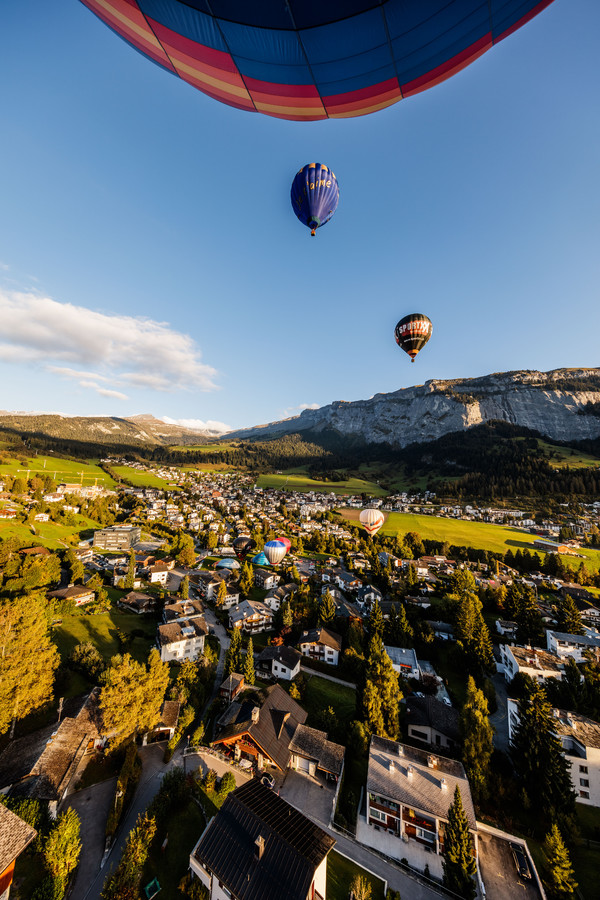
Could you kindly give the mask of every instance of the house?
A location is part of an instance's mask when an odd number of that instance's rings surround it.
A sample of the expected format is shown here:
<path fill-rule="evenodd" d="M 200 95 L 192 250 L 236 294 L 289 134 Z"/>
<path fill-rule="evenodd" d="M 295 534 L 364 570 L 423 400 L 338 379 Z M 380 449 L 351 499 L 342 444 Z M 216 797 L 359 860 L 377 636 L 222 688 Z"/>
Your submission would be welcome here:
<path fill-rule="evenodd" d="M 225 582 L 227 589 L 227 593 L 221 608 L 228 609 L 237 603 L 239 598 L 239 590 L 235 581 L 235 574 L 229 570 L 221 570 L 217 571 L 201 571 L 194 575 L 194 580 L 201 598 L 207 601 L 214 601 L 218 593 L 221 583 Z"/>
<path fill-rule="evenodd" d="M 219 697 L 229 703 L 231 703 L 235 698 L 244 688 L 245 684 L 243 675 L 235 673 L 231 673 L 221 685 L 219 689 Z"/>
<path fill-rule="evenodd" d="M 455 788 L 459 788 L 473 843 L 473 855 L 477 856 L 477 824 L 468 781 L 462 764 L 455 760 L 433 754 L 374 735 L 371 739 L 366 788 L 366 816 L 358 815 L 356 840 L 394 859 L 404 859 L 413 867 L 421 871 L 427 866 L 433 877 L 443 877 L 442 858 L 445 830 L 448 820 L 448 809 L 454 798 Z"/>
<path fill-rule="evenodd" d="M 499 634 L 509 639 L 514 641 L 516 638 L 518 627 L 516 622 L 507 620 L 497 619 L 496 622 L 496 629 Z"/>
<path fill-rule="evenodd" d="M 128 611 L 138 614 L 150 614 L 155 612 L 158 604 L 158 598 L 154 595 L 148 594 L 133 590 L 117 601 L 117 605 Z"/>
<path fill-rule="evenodd" d="M 234 790 L 205 830 L 190 855 L 190 869 L 208 891 L 209 900 L 228 898 L 235 900 L 326 900 L 327 856 L 335 843 L 335 839 L 255 778 Z"/>
<path fill-rule="evenodd" d="M 94 601 L 96 597 L 95 591 L 88 588 L 83 585 L 70 585 L 66 588 L 62 588 L 54 591 L 48 592 L 48 598 L 63 601 L 72 600 L 77 607 L 85 603 Z"/>
<path fill-rule="evenodd" d="M 147 733 L 143 737 L 142 745 L 165 740 L 170 740 L 174 735 L 176 730 L 179 717 L 180 707 L 179 701 L 167 700 L 162 703 L 159 722 Z"/>
<path fill-rule="evenodd" d="M 297 585 L 294 581 L 283 586 L 280 586 L 271 590 L 264 598 L 264 602 L 274 613 L 280 609 L 282 603 L 290 600 L 291 596 L 297 591 Z"/>
<path fill-rule="evenodd" d="M 600 636 L 588 635 L 575 635 L 548 630 L 546 632 L 547 650 L 564 660 L 570 658 L 576 662 L 580 662 L 584 661 L 586 652 L 590 652 L 598 659 L 600 656 Z"/>
<path fill-rule="evenodd" d="M 279 575 L 264 568 L 258 568 L 254 570 L 254 585 L 265 590 L 270 590 L 277 587 L 281 579 Z"/>
<path fill-rule="evenodd" d="M 559 657 L 546 651 L 535 648 L 525 647 L 504 643 L 499 645 L 501 662 L 498 666 L 498 671 L 503 671 L 507 682 L 511 682 L 518 672 L 531 676 L 536 681 L 541 683 L 550 678 L 561 680 L 565 666 Z"/>
<path fill-rule="evenodd" d="M 376 600 L 381 604 L 383 597 L 381 591 L 371 585 L 366 585 L 359 588 L 356 594 L 356 603 L 361 606 L 366 605 L 364 604 L 370 605 Z"/>
<path fill-rule="evenodd" d="M 431 747 L 447 750 L 453 750 L 461 743 L 460 724 L 460 716 L 457 710 L 433 696 L 417 696 L 411 693 L 406 700 L 406 720 L 408 737 L 418 741 Z"/>
<path fill-rule="evenodd" d="M 278 646 L 268 646 L 264 648 L 258 656 L 257 665 L 257 670 L 260 672 L 282 680 L 290 681 L 299 674 L 302 654 L 293 648 L 283 645 Z"/>
<path fill-rule="evenodd" d="M 13 877 L 16 860 L 37 836 L 37 831 L 5 806 L 0 803 L 0 900 L 8 900 L 11 885 Z"/>
<path fill-rule="evenodd" d="M 166 623 L 174 621 L 180 621 L 186 618 L 198 616 L 202 616 L 204 612 L 203 604 L 200 601 L 187 599 L 166 605 L 163 610 L 163 622 Z"/>
<path fill-rule="evenodd" d="M 411 678 L 418 679 L 422 677 L 415 650 L 410 648 L 405 649 L 384 645 L 384 649 L 391 661 L 394 671 L 405 678 Z"/>
<path fill-rule="evenodd" d="M 160 561 L 147 568 L 147 578 L 150 584 L 159 584 L 164 587 L 166 585 L 169 575 L 169 568 L 164 561 Z"/>
<path fill-rule="evenodd" d="M 195 660 L 203 655 L 205 638 L 208 630 L 203 616 L 192 616 L 157 626 L 157 645 L 160 652 L 160 657 L 163 662 L 169 662 L 173 661 L 182 662 L 187 659 Z"/>
<path fill-rule="evenodd" d="M 298 646 L 302 655 L 332 665 L 337 665 L 342 647 L 342 639 L 340 635 L 325 627 L 322 627 L 308 631 L 304 631 L 298 642 Z"/>
<path fill-rule="evenodd" d="M 299 724 L 289 745 L 291 756 L 289 766 L 297 771 L 308 773 L 311 777 L 316 777 L 320 774 L 325 776 L 326 780 L 338 781 L 343 771 L 345 747 L 329 741 L 325 733 L 302 724 Z"/>
<path fill-rule="evenodd" d="M 355 604 L 347 600 L 342 595 L 340 598 L 334 597 L 335 607 L 336 605 L 335 617 L 345 619 L 351 624 L 362 625 L 363 618 L 363 614 L 360 608 Z"/>
<path fill-rule="evenodd" d="M 560 740 L 564 755 L 570 764 L 570 775 L 577 802 L 587 806 L 600 807 L 600 724 L 578 713 L 554 708 L 552 712 L 555 736 Z M 518 703 L 508 697 L 507 704 L 509 739 L 512 743 L 514 731 L 519 721 Z"/>
<path fill-rule="evenodd" d="M 427 624 L 431 627 L 434 638 L 447 641 L 455 641 L 454 632 L 454 628 L 451 624 L 440 621 L 426 620 Z"/>
<path fill-rule="evenodd" d="M 244 632 L 254 633 L 266 630 L 271 629 L 273 624 L 273 613 L 265 604 L 258 601 L 248 600 L 244 600 L 238 605 L 231 609 L 229 613 L 229 628 L 241 628 Z"/>
<path fill-rule="evenodd" d="M 34 515 L 34 521 L 39 522 L 48 522 L 50 518 L 49 513 L 45 512 L 40 512 Z"/>

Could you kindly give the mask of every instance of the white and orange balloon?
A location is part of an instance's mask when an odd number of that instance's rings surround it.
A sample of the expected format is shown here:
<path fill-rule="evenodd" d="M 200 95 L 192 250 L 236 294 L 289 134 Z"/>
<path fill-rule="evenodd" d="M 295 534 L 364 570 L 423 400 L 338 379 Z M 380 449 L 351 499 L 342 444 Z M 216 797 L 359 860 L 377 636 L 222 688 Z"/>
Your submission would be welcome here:
<path fill-rule="evenodd" d="M 385 516 L 380 510 L 373 508 L 366 508 L 361 511 L 359 519 L 365 529 L 370 536 L 374 536 L 381 528 L 385 520 Z"/>

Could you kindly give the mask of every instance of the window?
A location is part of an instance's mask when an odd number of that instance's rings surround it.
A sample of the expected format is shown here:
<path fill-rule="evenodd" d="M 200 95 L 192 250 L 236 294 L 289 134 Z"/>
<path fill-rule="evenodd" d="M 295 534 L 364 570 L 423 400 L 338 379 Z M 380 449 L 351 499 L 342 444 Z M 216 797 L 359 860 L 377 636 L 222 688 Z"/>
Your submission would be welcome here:
<path fill-rule="evenodd" d="M 579 793 L 580 797 L 584 799 L 589 799 L 589 791 L 585 790 L 580 790 Z"/>
<path fill-rule="evenodd" d="M 580 786 L 583 787 L 588 788 L 589 786 L 589 779 L 580 778 Z"/>
<path fill-rule="evenodd" d="M 584 774 L 588 774 L 588 767 L 583 765 L 579 765 L 579 772 Z"/>
<path fill-rule="evenodd" d="M 374 819 L 385 822 L 387 821 L 387 816 L 385 813 L 373 808 L 370 808 L 369 813 L 371 818 Z"/>

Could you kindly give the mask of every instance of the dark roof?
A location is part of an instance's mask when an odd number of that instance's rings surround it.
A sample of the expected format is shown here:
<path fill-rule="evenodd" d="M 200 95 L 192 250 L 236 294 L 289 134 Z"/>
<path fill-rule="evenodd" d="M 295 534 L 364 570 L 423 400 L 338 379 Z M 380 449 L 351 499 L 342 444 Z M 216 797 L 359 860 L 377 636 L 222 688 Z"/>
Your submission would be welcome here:
<path fill-rule="evenodd" d="M 88 587 L 80 584 L 81 585 L 71 585 L 66 588 L 62 588 L 48 593 L 48 597 L 59 599 L 75 599 L 78 597 L 95 593 L 94 589 Z"/>
<path fill-rule="evenodd" d="M 178 602 L 165 605 L 163 612 L 163 617 L 165 622 L 181 619 L 187 616 L 200 615 L 204 612 L 204 604 L 198 600 L 191 600 L 189 599 Z"/>
<path fill-rule="evenodd" d="M 304 757 L 316 760 L 319 768 L 329 773 L 337 775 L 341 773 L 345 750 L 344 746 L 328 741 L 326 733 L 301 724 L 297 728 L 290 745 L 291 752 Z"/>
<path fill-rule="evenodd" d="M 285 645 L 267 646 L 261 652 L 258 657 L 259 663 L 272 660 L 277 660 L 289 669 L 293 670 L 302 656 L 298 651 Z"/>
<path fill-rule="evenodd" d="M 170 644 L 190 638 L 194 638 L 207 634 L 208 630 L 203 616 L 195 616 L 191 618 L 183 619 L 158 626 L 158 640 L 161 646 L 166 646 Z M 190 627 L 195 631 L 193 635 L 186 635 L 182 629 Z"/>
<path fill-rule="evenodd" d="M 176 728 L 179 716 L 180 706 L 179 701 L 169 700 L 163 702 L 160 713 L 160 720 L 155 728 Z"/>
<path fill-rule="evenodd" d="M 457 742 L 461 740 L 460 729 L 460 717 L 458 711 L 432 696 L 418 697 L 411 695 L 406 699 L 406 717 L 407 725 L 432 727 L 451 740 Z"/>
<path fill-rule="evenodd" d="M 327 855 L 335 843 L 334 839 L 272 791 L 255 779 L 239 787 L 228 796 L 223 806 L 212 821 L 194 851 L 195 858 L 208 869 L 240 900 L 306 900 L 316 869 Z M 264 841 L 264 850 L 259 860 L 256 841 L 260 836 Z"/>
<path fill-rule="evenodd" d="M 21 818 L 0 803 L 0 876 L 25 849 L 37 835 L 37 831 L 25 822 Z"/>
<path fill-rule="evenodd" d="M 337 650 L 341 652 L 342 640 L 340 635 L 324 627 L 309 631 L 302 634 L 298 642 L 299 644 L 308 643 L 320 643 Z"/>
<path fill-rule="evenodd" d="M 253 721 L 252 715 L 253 707 L 250 703 L 232 704 L 236 708 L 229 717 L 230 707 L 224 717 L 230 722 L 221 729 L 214 743 L 218 743 L 247 733 L 268 757 L 283 771 L 287 768 L 290 755 L 289 746 L 298 724 L 304 724 L 308 714 L 277 684 L 267 689 L 265 699 L 259 710 L 257 721 Z"/>

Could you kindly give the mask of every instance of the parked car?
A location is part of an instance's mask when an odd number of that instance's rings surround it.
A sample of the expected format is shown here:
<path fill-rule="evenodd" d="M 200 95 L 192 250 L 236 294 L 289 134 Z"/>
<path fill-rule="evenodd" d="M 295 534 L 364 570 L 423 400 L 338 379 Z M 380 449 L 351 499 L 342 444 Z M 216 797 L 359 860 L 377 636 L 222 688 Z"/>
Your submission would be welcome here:
<path fill-rule="evenodd" d="M 532 876 L 524 849 L 522 846 L 514 842 L 510 842 L 510 847 L 518 874 L 520 878 L 530 880 Z"/>

